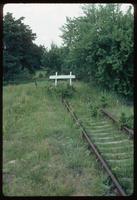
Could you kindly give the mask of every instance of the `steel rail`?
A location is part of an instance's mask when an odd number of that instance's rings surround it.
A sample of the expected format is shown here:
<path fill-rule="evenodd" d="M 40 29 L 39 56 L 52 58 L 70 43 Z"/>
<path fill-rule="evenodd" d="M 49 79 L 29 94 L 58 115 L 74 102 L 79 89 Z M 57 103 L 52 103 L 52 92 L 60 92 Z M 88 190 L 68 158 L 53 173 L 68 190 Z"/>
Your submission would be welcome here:
<path fill-rule="evenodd" d="M 97 158 L 100 162 L 102 166 L 106 171 L 110 178 L 111 178 L 112 182 L 116 188 L 118 192 L 119 195 L 122 196 L 127 196 L 127 195 L 118 181 L 116 177 L 112 172 L 106 160 L 105 160 L 95 144 L 93 142 L 91 138 L 90 139 L 85 128 L 82 123 L 78 118 L 76 114 L 72 109 L 72 108 L 67 101 L 63 98 L 62 97 L 62 102 L 65 106 L 71 115 L 73 119 L 80 128 L 81 128 L 83 137 L 85 138 L 92 150 L 95 154 Z"/>
<path fill-rule="evenodd" d="M 102 109 L 99 110 L 110 119 L 115 123 L 119 124 L 118 123 L 118 122 L 113 115 L 109 112 L 102 108 Z M 125 131 L 130 137 L 131 138 L 133 139 L 134 135 L 134 131 L 133 130 L 128 128 L 124 126 L 122 126 L 121 129 Z"/>

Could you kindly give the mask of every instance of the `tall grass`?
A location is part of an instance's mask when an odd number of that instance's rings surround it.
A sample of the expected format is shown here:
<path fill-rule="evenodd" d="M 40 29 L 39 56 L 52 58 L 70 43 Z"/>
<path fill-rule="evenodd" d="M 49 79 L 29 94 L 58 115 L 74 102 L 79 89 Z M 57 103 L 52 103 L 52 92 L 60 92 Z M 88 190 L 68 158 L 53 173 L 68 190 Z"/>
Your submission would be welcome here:
<path fill-rule="evenodd" d="M 6 196 L 76 196 L 81 195 L 88 196 L 97 196 L 108 195 L 110 189 L 107 181 L 107 176 L 100 169 L 94 155 L 90 154 L 85 143 L 81 139 L 80 133 L 67 112 L 62 105 L 61 100 L 56 94 L 48 94 L 48 86 L 53 84 L 46 81 L 39 81 L 37 89 L 33 82 L 28 84 L 10 85 L 4 87 L 3 90 L 3 194 Z M 76 83 L 77 95 L 81 86 L 84 88 L 84 84 Z M 77 98 L 74 93 L 73 98 Z"/>
<path fill-rule="evenodd" d="M 127 120 L 130 119 L 130 123 L 132 126 L 133 112 L 133 107 L 131 104 L 130 106 L 126 104 L 115 95 L 110 92 L 102 91 L 94 86 L 94 87 L 90 86 L 90 87 L 86 84 L 79 83 L 76 84 L 76 90 L 78 91 L 74 96 L 74 97 L 70 99 L 70 103 L 78 116 L 83 123 L 87 130 L 89 135 L 97 146 L 101 153 L 105 157 L 112 169 L 112 170 L 117 176 L 120 182 L 128 195 L 131 195 L 133 192 L 133 162 L 134 164 L 133 155 L 133 146 L 134 148 L 133 140 L 129 140 L 128 136 L 121 131 L 120 131 L 118 126 L 114 126 L 111 121 L 104 117 L 99 110 L 103 106 L 113 114 L 117 119 L 120 123 L 125 124 L 129 121 Z M 123 178 L 128 178 L 128 181 L 123 181 Z M 122 112 L 126 113 L 121 117 Z M 125 154 L 123 157 L 123 152 Z M 132 118 L 127 118 L 130 117 Z"/>

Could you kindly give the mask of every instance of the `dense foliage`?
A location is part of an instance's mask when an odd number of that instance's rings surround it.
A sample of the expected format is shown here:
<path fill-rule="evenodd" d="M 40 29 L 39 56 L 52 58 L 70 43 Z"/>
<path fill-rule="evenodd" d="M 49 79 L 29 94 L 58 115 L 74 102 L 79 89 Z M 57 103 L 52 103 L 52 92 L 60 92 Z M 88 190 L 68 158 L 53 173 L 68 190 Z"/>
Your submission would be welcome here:
<path fill-rule="evenodd" d="M 93 5 L 87 5 L 83 7 L 84 16 L 76 18 L 67 18 L 67 22 L 62 28 L 62 37 L 64 42 L 64 46 L 69 50 L 65 59 L 65 63 L 64 67 L 67 67 L 68 69 L 72 69 L 75 74 L 80 78 L 85 79 L 88 81 L 93 80 L 100 85 L 110 90 L 115 91 L 119 94 L 129 97 L 133 97 L 133 17 L 130 7 L 126 13 L 123 13 L 120 9 L 120 4 L 108 4 L 105 6 L 101 5 L 97 6 Z"/>
<path fill-rule="evenodd" d="M 53 74 L 51 73 L 59 72 L 60 74 L 61 70 L 63 55 L 63 53 L 61 49 L 62 48 L 59 48 L 56 44 L 52 43 L 51 46 L 50 50 L 48 51 L 46 48 L 44 51 L 42 61 L 42 65 L 45 69 L 46 68 L 48 74 Z"/>
<path fill-rule="evenodd" d="M 7 80 L 13 79 L 17 74 L 28 71 L 32 73 L 33 73 L 35 69 L 39 69 L 41 66 L 41 57 L 43 54 L 43 48 L 42 46 L 38 46 L 32 42 L 36 39 L 36 34 L 32 33 L 32 31 L 28 25 L 26 25 L 22 22 L 24 18 L 24 17 L 18 18 L 20 19 L 15 20 L 11 13 L 7 13 L 4 17 L 3 23 L 4 39 L 3 44 L 4 42 L 3 60 L 4 70 L 4 79 Z"/>

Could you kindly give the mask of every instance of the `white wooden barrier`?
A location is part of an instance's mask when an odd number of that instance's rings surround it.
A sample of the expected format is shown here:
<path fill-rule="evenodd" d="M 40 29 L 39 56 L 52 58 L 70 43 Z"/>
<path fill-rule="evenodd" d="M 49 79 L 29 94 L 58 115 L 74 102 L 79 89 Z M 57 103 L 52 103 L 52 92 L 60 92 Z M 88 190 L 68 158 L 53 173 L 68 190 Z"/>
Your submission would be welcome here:
<path fill-rule="evenodd" d="M 70 79 L 70 85 L 72 85 L 72 79 L 76 78 L 75 77 L 75 75 L 72 75 L 72 72 L 70 72 L 70 75 L 57 75 L 57 73 L 56 71 L 56 75 L 52 75 L 48 78 L 51 79 L 55 79 L 55 86 L 57 86 L 57 79 Z"/>

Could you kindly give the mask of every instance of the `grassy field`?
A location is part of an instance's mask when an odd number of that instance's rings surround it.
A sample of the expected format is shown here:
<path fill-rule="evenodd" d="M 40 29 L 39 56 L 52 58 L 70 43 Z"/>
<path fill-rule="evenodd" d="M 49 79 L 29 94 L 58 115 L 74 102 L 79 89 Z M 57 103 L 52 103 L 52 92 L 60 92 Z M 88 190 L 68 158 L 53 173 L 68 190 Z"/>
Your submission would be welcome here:
<path fill-rule="evenodd" d="M 3 194 L 7 196 L 103 196 L 114 195 L 110 190 L 109 181 L 107 176 L 99 167 L 94 155 L 90 154 L 85 143 L 81 138 L 81 134 L 65 109 L 62 105 L 61 100 L 56 94 L 48 92 L 48 86 L 54 84 L 47 81 L 40 81 L 37 88 L 36 88 L 34 83 L 4 86 L 3 91 Z M 92 87 L 89 88 L 85 83 L 75 82 L 76 93 L 75 94 L 71 101 L 76 103 L 78 105 L 84 101 L 86 105 L 90 101 L 94 101 L 100 93 Z M 119 111 L 122 104 L 125 111 L 133 113 L 133 107 L 125 105 L 109 94 L 110 108 L 115 106 L 115 112 Z M 87 112 L 86 108 L 79 106 L 79 112 Z"/>

